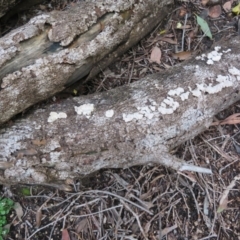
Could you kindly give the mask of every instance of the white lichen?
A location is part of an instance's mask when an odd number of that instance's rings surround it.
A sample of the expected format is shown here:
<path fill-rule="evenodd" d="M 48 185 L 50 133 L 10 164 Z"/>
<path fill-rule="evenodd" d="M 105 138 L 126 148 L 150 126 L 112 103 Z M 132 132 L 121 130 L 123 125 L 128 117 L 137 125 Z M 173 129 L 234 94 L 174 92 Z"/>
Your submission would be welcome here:
<path fill-rule="evenodd" d="M 94 110 L 94 104 L 84 104 L 80 106 L 79 107 L 75 106 L 74 107 L 75 110 L 78 115 L 83 115 L 87 117 L 88 118 L 90 118 L 91 115 Z"/>
<path fill-rule="evenodd" d="M 114 110 L 108 110 L 105 112 L 105 116 L 109 118 L 111 118 L 114 114 Z"/>
<path fill-rule="evenodd" d="M 67 114 L 63 112 L 58 112 L 60 113 L 54 112 L 50 112 L 50 115 L 47 121 L 50 123 L 55 121 L 55 120 L 63 118 L 67 118 Z"/>

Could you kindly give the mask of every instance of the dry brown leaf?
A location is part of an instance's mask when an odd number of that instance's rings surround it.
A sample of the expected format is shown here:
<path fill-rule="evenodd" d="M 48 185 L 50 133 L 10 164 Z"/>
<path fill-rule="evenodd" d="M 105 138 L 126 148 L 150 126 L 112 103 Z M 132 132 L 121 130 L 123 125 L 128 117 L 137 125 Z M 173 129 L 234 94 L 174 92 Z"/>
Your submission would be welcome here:
<path fill-rule="evenodd" d="M 191 28 L 191 25 L 184 25 L 186 26 L 177 27 L 177 29 L 187 29 Z"/>
<path fill-rule="evenodd" d="M 230 190 L 232 190 L 235 185 L 237 180 L 240 180 L 240 174 L 236 176 L 235 175 L 234 180 L 232 180 L 228 187 L 224 190 L 219 203 L 219 208 L 218 206 L 217 212 L 219 213 L 226 209 L 227 208 L 228 200 L 228 195 Z"/>
<path fill-rule="evenodd" d="M 231 12 L 232 6 L 232 1 L 227 1 L 227 2 L 223 4 L 223 9 L 227 12 Z"/>
<path fill-rule="evenodd" d="M 14 207 L 13 207 L 19 220 L 21 221 L 21 217 L 23 216 L 23 211 L 22 207 L 19 202 L 15 202 Z"/>
<path fill-rule="evenodd" d="M 163 38 L 160 38 L 160 40 L 171 44 L 177 44 L 177 40 L 175 38 L 174 40 L 170 38 L 165 37 L 161 37 Z"/>
<path fill-rule="evenodd" d="M 163 66 L 167 69 L 171 68 L 171 66 L 167 64 L 163 63 Z"/>
<path fill-rule="evenodd" d="M 212 18 L 217 18 L 221 15 L 222 11 L 222 9 L 220 5 L 216 5 L 214 6 L 213 6 L 209 8 L 209 12 L 208 15 Z"/>
<path fill-rule="evenodd" d="M 202 0 L 201 2 L 204 7 L 209 1 L 210 0 Z"/>
<path fill-rule="evenodd" d="M 173 58 L 179 60 L 186 60 L 191 58 L 193 54 L 193 51 L 182 51 L 184 52 L 180 52 L 172 54 Z"/>
<path fill-rule="evenodd" d="M 150 62 L 155 62 L 159 64 L 161 63 L 161 54 L 162 56 L 161 51 L 161 49 L 157 47 L 154 47 L 152 50 L 150 58 Z"/>
<path fill-rule="evenodd" d="M 62 240 L 70 240 L 70 237 L 67 229 L 63 229 L 62 232 Z"/>
<path fill-rule="evenodd" d="M 187 9 L 183 7 L 180 7 L 179 12 L 179 17 L 184 17 L 187 13 Z"/>
<path fill-rule="evenodd" d="M 38 211 L 37 209 L 36 216 L 36 226 L 39 227 L 40 227 L 42 218 L 42 214 L 41 207 Z"/>
<path fill-rule="evenodd" d="M 75 229 L 77 233 L 79 233 L 83 231 L 84 230 L 86 230 L 88 221 L 87 218 L 83 218 L 83 219 L 79 221 L 80 222 L 76 225 Z"/>
<path fill-rule="evenodd" d="M 38 152 L 34 149 L 32 148 L 28 149 L 20 150 L 16 152 L 15 151 L 15 155 L 18 157 L 16 158 L 20 158 L 24 156 L 30 156 L 37 155 Z"/>
<path fill-rule="evenodd" d="M 46 140 L 44 139 L 41 140 L 37 139 L 36 140 L 32 140 L 32 144 L 39 146 L 43 146 L 46 145 Z"/>
<path fill-rule="evenodd" d="M 174 225 L 171 227 L 167 227 L 163 229 L 161 233 L 162 233 L 162 237 L 163 237 L 168 234 L 168 233 L 172 231 L 178 227 L 176 223 L 175 225 Z"/>
<path fill-rule="evenodd" d="M 216 121 L 211 124 L 211 126 L 222 125 L 227 124 L 232 125 L 240 123 L 240 113 L 235 113 L 237 114 L 232 114 L 232 115 L 223 120 Z"/>

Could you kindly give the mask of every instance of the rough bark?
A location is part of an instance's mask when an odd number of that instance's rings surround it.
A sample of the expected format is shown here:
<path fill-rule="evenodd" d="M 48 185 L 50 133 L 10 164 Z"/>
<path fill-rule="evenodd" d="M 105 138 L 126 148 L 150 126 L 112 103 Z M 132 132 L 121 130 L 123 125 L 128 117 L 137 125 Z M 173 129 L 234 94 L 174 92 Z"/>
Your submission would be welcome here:
<path fill-rule="evenodd" d="M 222 57 L 219 61 L 215 61 L 213 65 L 207 65 L 206 60 L 194 60 L 165 72 L 148 76 L 140 81 L 105 92 L 70 99 L 34 111 L 24 118 L 17 121 L 10 127 L 0 130 L 0 155 L 2 172 L 1 183 L 48 183 L 89 174 L 102 168 L 111 168 L 128 167 L 140 164 L 156 163 L 164 165 L 173 169 L 182 171 L 188 169 L 195 171 L 202 171 L 202 167 L 208 168 L 208 163 L 195 169 L 191 166 L 169 154 L 173 148 L 198 134 L 210 126 L 213 116 L 222 110 L 240 99 L 240 38 L 235 38 L 230 41 L 226 41 L 220 50 L 212 52 L 207 57 L 217 60 L 217 56 Z"/>
<path fill-rule="evenodd" d="M 0 64 L 0 112 L 5 113 L 0 116 L 0 124 L 6 121 L 16 114 L 22 111 L 28 107 L 53 95 L 58 92 L 62 91 L 66 86 L 80 79 L 92 78 L 100 71 L 116 59 L 148 33 L 165 17 L 168 12 L 166 9 L 173 0 L 151 0 L 141 1 L 133 0 L 109 1 L 90 0 L 79 3 L 72 8 L 62 12 L 56 11 L 35 17 L 26 25 L 17 29 L 0 39 L 0 51 L 1 55 Z"/>

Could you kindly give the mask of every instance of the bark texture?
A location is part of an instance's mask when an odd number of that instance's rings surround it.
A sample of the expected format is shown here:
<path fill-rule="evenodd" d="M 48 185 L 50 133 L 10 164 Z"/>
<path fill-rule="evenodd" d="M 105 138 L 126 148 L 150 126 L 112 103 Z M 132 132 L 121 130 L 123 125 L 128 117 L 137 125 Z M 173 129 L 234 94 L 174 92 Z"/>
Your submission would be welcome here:
<path fill-rule="evenodd" d="M 17 29 L 0 39 L 0 51 L 1 55 L 0 64 L 0 112 L 5 113 L 0 116 L 0 124 L 6 121 L 16 114 L 22 111 L 28 107 L 53 95 L 78 80 L 85 80 L 93 77 L 127 50 L 134 45 L 143 37 L 147 34 L 166 16 L 168 7 L 174 0 L 148 0 L 144 1 L 130 0 L 113 1 L 113 0 L 102 1 L 96 0 L 88 0 L 79 3 L 74 7 L 62 12 L 56 11 L 35 17 L 26 25 Z"/>
<path fill-rule="evenodd" d="M 17 121 L 10 127 L 0 130 L 0 154 L 2 174 L 1 173 L 1 183 L 49 183 L 86 175 L 103 168 L 111 168 L 128 167 L 140 164 L 156 163 L 164 165 L 173 169 L 182 171 L 191 166 L 169 154 L 170 150 L 178 145 L 195 136 L 210 126 L 213 116 L 222 110 L 240 99 L 240 41 L 239 37 L 224 43 L 221 49 L 217 49 L 208 55 L 209 59 L 193 60 L 163 73 L 150 75 L 143 79 L 130 85 L 117 88 L 110 91 L 69 99 L 32 112 L 26 117 Z M 211 65 L 205 63 L 214 55 L 222 56 L 220 60 Z M 207 163 L 200 167 L 208 167 Z"/>

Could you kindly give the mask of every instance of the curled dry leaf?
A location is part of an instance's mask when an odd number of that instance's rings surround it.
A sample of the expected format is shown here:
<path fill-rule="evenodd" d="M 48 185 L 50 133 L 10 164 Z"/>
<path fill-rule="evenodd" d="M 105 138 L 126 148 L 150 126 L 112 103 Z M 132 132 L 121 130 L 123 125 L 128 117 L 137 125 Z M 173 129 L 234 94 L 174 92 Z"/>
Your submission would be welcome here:
<path fill-rule="evenodd" d="M 177 60 L 182 60 L 180 61 L 185 60 L 186 60 L 191 58 L 193 54 L 193 51 L 185 51 L 181 52 L 175 53 L 172 54 L 173 58 Z"/>
<path fill-rule="evenodd" d="M 216 5 L 214 6 L 213 6 L 209 8 L 209 12 L 208 15 L 212 18 L 217 18 L 221 15 L 222 11 L 222 9 L 220 5 Z"/>
<path fill-rule="evenodd" d="M 155 62 L 159 64 L 161 63 L 161 52 L 160 48 L 156 47 L 155 46 L 152 50 L 150 58 L 150 62 Z"/>

